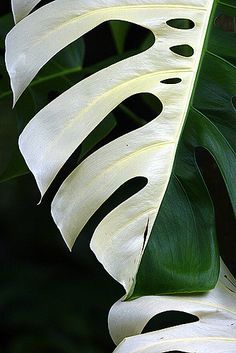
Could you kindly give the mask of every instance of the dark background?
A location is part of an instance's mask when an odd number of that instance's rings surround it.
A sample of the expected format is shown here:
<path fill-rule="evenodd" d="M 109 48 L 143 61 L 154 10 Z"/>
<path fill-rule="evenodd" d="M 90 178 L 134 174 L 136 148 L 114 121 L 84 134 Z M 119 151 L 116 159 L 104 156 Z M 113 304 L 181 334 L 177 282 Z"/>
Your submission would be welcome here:
<path fill-rule="evenodd" d="M 0 184 L 0 213 L 1 225 L 0 258 L 0 350 L 4 353 L 101 353 L 112 352 L 114 346 L 109 336 L 107 325 L 107 315 L 110 307 L 123 293 L 122 289 L 103 269 L 89 249 L 90 228 L 86 229 L 78 239 L 72 253 L 69 252 L 50 215 L 50 200 L 57 187 L 49 193 L 40 206 L 36 206 L 39 199 L 39 193 L 31 173 Z M 216 209 L 218 237 L 222 256 L 235 274 L 235 257 L 236 251 L 234 238 L 235 228 L 233 215 L 224 183 L 216 165 L 210 156 L 204 151 L 198 151 L 198 161 L 211 193 Z M 113 55 L 115 51 L 107 25 L 103 25 L 97 30 L 92 31 L 85 39 L 86 48 L 85 65 L 91 65 Z M 125 46 L 129 49 L 134 49 L 134 44 L 143 33 L 132 27 Z M 7 13 L 10 9 L 10 1 L 0 2 L 0 15 Z M 131 124 L 120 127 L 119 135 L 135 127 Z M 48 98 L 50 100 L 59 93 L 52 91 Z M 139 111 L 147 112 L 147 107 L 139 106 Z M 131 103 L 131 107 L 138 105 L 136 101 Z M 116 116 L 119 121 L 119 110 Z M 1 118 L 5 111 L 1 110 Z M 10 110 L 10 100 L 9 105 L 6 109 Z M 118 135 L 113 134 L 112 139 Z"/>
<path fill-rule="evenodd" d="M 122 288 L 106 273 L 89 248 L 89 236 L 84 232 L 78 240 L 72 254 L 67 248 L 50 215 L 50 196 L 38 207 L 39 195 L 34 179 L 31 173 L 0 184 L 0 214 L 1 226 L 0 249 L 0 352 L 5 353 L 90 353 L 112 352 L 115 347 L 109 335 L 107 324 L 107 315 L 111 306 L 123 293 Z M 10 9 L 10 1 L 0 1 L 0 15 L 7 13 Z M 1 106 L 0 119 L 5 112 Z M 9 99 L 5 104 L 11 104 Z"/>

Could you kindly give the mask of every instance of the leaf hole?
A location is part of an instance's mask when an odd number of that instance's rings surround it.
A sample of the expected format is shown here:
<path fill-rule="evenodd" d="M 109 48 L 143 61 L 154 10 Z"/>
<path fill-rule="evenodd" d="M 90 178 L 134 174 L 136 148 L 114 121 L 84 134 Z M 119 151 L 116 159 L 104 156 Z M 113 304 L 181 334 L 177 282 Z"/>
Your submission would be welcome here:
<path fill-rule="evenodd" d="M 101 68 L 109 65 L 134 55 L 140 53 L 153 45 L 155 38 L 151 31 L 141 26 L 125 21 L 111 20 L 113 21 L 107 21 L 99 25 L 89 32 L 84 35 L 83 38 L 85 42 L 86 51 L 85 52 L 85 66 L 91 66 L 103 61 L 105 62 L 101 66 Z"/>
<path fill-rule="evenodd" d="M 192 20 L 184 18 L 176 18 L 174 19 L 169 20 L 165 23 L 169 26 L 173 28 L 186 30 L 191 29 L 195 27 L 195 23 Z"/>
<path fill-rule="evenodd" d="M 149 48 L 153 45 L 155 41 L 155 37 L 153 33 L 149 30 L 148 29 L 138 25 L 130 23 L 130 26 L 126 37 L 124 49 L 127 51 L 134 50 L 139 50 L 139 52 L 141 52 L 148 49 Z M 113 22 L 115 21 L 111 21 L 109 22 Z"/>
<path fill-rule="evenodd" d="M 165 329 L 171 327 L 180 325 L 199 321 L 199 318 L 194 315 L 185 312 L 179 311 L 166 311 L 156 315 L 147 323 L 142 332 L 143 333 L 151 332 L 153 331 Z"/>
<path fill-rule="evenodd" d="M 152 94 L 148 93 L 139 93 L 129 97 L 125 100 L 113 110 L 113 112 L 122 126 L 127 127 L 132 121 L 132 126 L 127 130 L 132 131 L 136 127 L 144 125 L 156 118 L 162 112 L 163 108 L 161 101 L 157 97 Z"/>
<path fill-rule="evenodd" d="M 182 44 L 184 45 L 179 45 L 170 47 L 170 49 L 173 53 L 186 57 L 191 57 L 194 53 L 194 49 L 190 46 L 186 44 Z"/>
<path fill-rule="evenodd" d="M 179 78 L 172 78 L 170 79 L 166 79 L 161 81 L 161 83 L 168 84 L 176 84 L 181 82 L 183 80 Z"/>
<path fill-rule="evenodd" d="M 216 16 L 215 23 L 216 27 L 220 29 L 225 32 L 236 32 L 236 17 L 234 16 L 225 15 L 221 15 L 217 17 Z"/>
<path fill-rule="evenodd" d="M 110 114 L 89 134 L 82 144 L 83 152 L 79 160 L 79 163 L 100 148 L 112 141 L 120 137 L 145 125 L 150 122 L 158 116 L 159 116 L 163 109 L 163 106 L 160 100 L 152 94 L 148 93 L 140 93 L 131 96 L 125 100 L 110 112 Z M 113 128 L 108 129 L 104 136 L 102 135 L 109 126 L 109 119 L 113 121 Z M 99 138 L 100 135 L 103 138 Z"/>

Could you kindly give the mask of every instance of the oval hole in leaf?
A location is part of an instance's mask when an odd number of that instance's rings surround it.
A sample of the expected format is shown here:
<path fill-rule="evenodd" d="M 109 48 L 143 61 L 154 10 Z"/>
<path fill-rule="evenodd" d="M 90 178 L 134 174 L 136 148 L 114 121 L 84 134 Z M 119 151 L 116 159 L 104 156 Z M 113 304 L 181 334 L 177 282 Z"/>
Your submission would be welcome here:
<path fill-rule="evenodd" d="M 225 32 L 236 32 L 236 17 L 234 16 L 224 15 L 220 15 L 215 19 L 215 23 L 216 27 L 220 29 Z"/>
<path fill-rule="evenodd" d="M 215 160 L 209 151 L 204 148 L 199 147 L 195 149 L 195 153 L 196 161 L 199 167 L 204 180 L 206 184 L 213 202 L 214 207 L 216 216 L 216 227 L 220 252 L 220 253 L 224 261 L 227 265 L 233 274 L 236 274 L 235 253 L 236 253 L 235 232 L 236 224 L 234 215 L 228 192 L 226 186 L 219 168 Z"/>
<path fill-rule="evenodd" d="M 167 21 L 166 24 L 171 27 L 173 28 L 182 29 L 191 29 L 195 27 L 195 25 L 193 21 L 189 19 L 179 18 L 175 18 L 177 19 L 172 19 Z"/>
<path fill-rule="evenodd" d="M 181 82 L 183 80 L 179 78 L 169 78 L 171 79 L 166 79 L 161 81 L 161 83 L 168 84 L 176 84 Z"/>
<path fill-rule="evenodd" d="M 186 44 L 184 44 L 182 45 L 174 46 L 170 47 L 170 49 L 173 53 L 186 57 L 191 57 L 194 53 L 194 49 L 190 46 Z"/>
<path fill-rule="evenodd" d="M 171 327 L 180 325 L 199 321 L 199 318 L 191 314 L 185 312 L 179 311 L 167 311 L 156 315 L 147 323 L 142 332 L 143 333 L 151 332 L 153 331 L 160 330 Z"/>

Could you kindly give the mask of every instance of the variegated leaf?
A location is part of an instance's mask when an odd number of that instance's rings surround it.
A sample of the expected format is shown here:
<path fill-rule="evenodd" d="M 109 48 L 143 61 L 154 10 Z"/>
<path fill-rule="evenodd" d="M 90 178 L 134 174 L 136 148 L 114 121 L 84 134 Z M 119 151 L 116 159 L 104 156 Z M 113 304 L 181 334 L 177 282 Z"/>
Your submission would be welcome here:
<path fill-rule="evenodd" d="M 80 164 L 61 186 L 52 204 L 52 214 L 69 248 L 73 246 L 77 236 L 91 216 L 114 191 L 126 181 L 137 176 L 145 177 L 148 182 L 143 189 L 114 209 L 99 225 L 92 238 L 91 247 L 108 272 L 124 286 L 127 292 L 131 290 L 142 255 L 169 181 L 179 140 L 185 120 L 195 80 L 212 6 L 214 0 L 121 0 L 97 1 L 57 0 L 38 10 L 16 25 L 7 37 L 7 49 L 6 60 L 14 94 L 15 102 L 40 69 L 55 53 L 102 22 L 114 19 L 132 22 L 151 30 L 155 37 L 155 44 L 144 52 L 115 64 L 100 71 L 79 83 L 56 99 L 37 114 L 24 130 L 20 138 L 20 148 L 27 163 L 34 175 L 42 195 L 44 194 L 65 162 L 77 147 L 89 134 L 112 110 L 116 106 L 128 97 L 137 93 L 148 92 L 158 97 L 162 102 L 163 110 L 159 116 L 147 125 L 121 137 L 97 151 Z M 187 30 L 170 27 L 169 20 L 180 18 L 191 20 L 195 27 Z M 188 57 L 175 53 L 175 46 L 187 45 L 193 49 L 193 55 Z M 148 233 L 144 234 L 148 225 Z"/>

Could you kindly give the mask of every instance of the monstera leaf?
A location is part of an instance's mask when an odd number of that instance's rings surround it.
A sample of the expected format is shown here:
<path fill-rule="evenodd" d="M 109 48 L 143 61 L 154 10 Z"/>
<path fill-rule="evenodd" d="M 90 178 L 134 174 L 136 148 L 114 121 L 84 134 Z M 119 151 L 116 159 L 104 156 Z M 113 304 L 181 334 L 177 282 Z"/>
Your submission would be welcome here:
<path fill-rule="evenodd" d="M 205 294 L 174 296 L 145 296 L 135 300 L 126 302 L 120 301 L 114 304 L 109 315 L 109 320 L 110 332 L 116 344 L 120 344 L 114 352 L 119 353 L 124 353 L 143 352 L 147 353 L 160 352 L 176 352 L 201 353 L 206 352 L 227 353 L 231 353 L 235 352 L 236 342 L 236 303 L 235 299 L 236 291 L 236 283 L 234 278 L 222 262 L 220 276 L 216 288 Z M 160 317 L 169 313 L 182 315 L 182 324 L 177 322 L 164 329 L 158 329 L 148 332 L 145 329 L 151 319 Z M 184 322 L 189 315 L 191 318 L 191 322 L 187 320 L 188 323 Z M 183 313 L 185 313 L 185 320 L 183 320 Z M 158 320 L 156 320 L 156 326 L 158 326 Z M 147 333 L 142 333 L 144 329 Z"/>
<path fill-rule="evenodd" d="M 217 34 L 214 25 L 216 10 L 236 11 L 230 0 L 225 5 L 213 0 L 111 0 L 107 1 L 85 0 L 55 0 L 39 9 L 18 23 L 6 37 L 6 60 L 15 102 L 46 62 L 64 47 L 103 22 L 109 20 L 121 20 L 134 23 L 150 30 L 155 37 L 155 42 L 150 48 L 139 54 L 102 69 L 69 89 L 40 111 L 25 128 L 20 138 L 20 149 L 38 184 L 42 197 L 64 164 L 75 150 L 116 106 L 129 97 L 138 93 L 149 92 L 161 101 L 162 111 L 156 118 L 144 126 L 122 136 L 99 149 L 81 162 L 60 187 L 52 203 L 52 215 L 70 249 L 73 245 L 78 235 L 90 218 L 111 195 L 128 181 L 141 176 L 145 181 L 145 186 L 119 205 L 106 216 L 96 229 L 91 242 L 91 248 L 109 273 L 122 284 L 129 295 L 138 296 L 148 291 L 152 294 L 203 291 L 214 287 L 217 281 L 219 269 L 219 258 L 215 238 L 214 209 L 207 189 L 195 161 L 195 149 L 200 146 L 209 150 L 217 161 L 233 201 L 233 180 L 232 161 L 236 162 L 232 151 L 233 135 L 231 130 L 234 111 L 232 103 L 233 89 L 233 57 L 229 44 L 222 33 Z M 19 19 L 35 5 L 34 0 L 22 3 L 16 12 Z"/>

